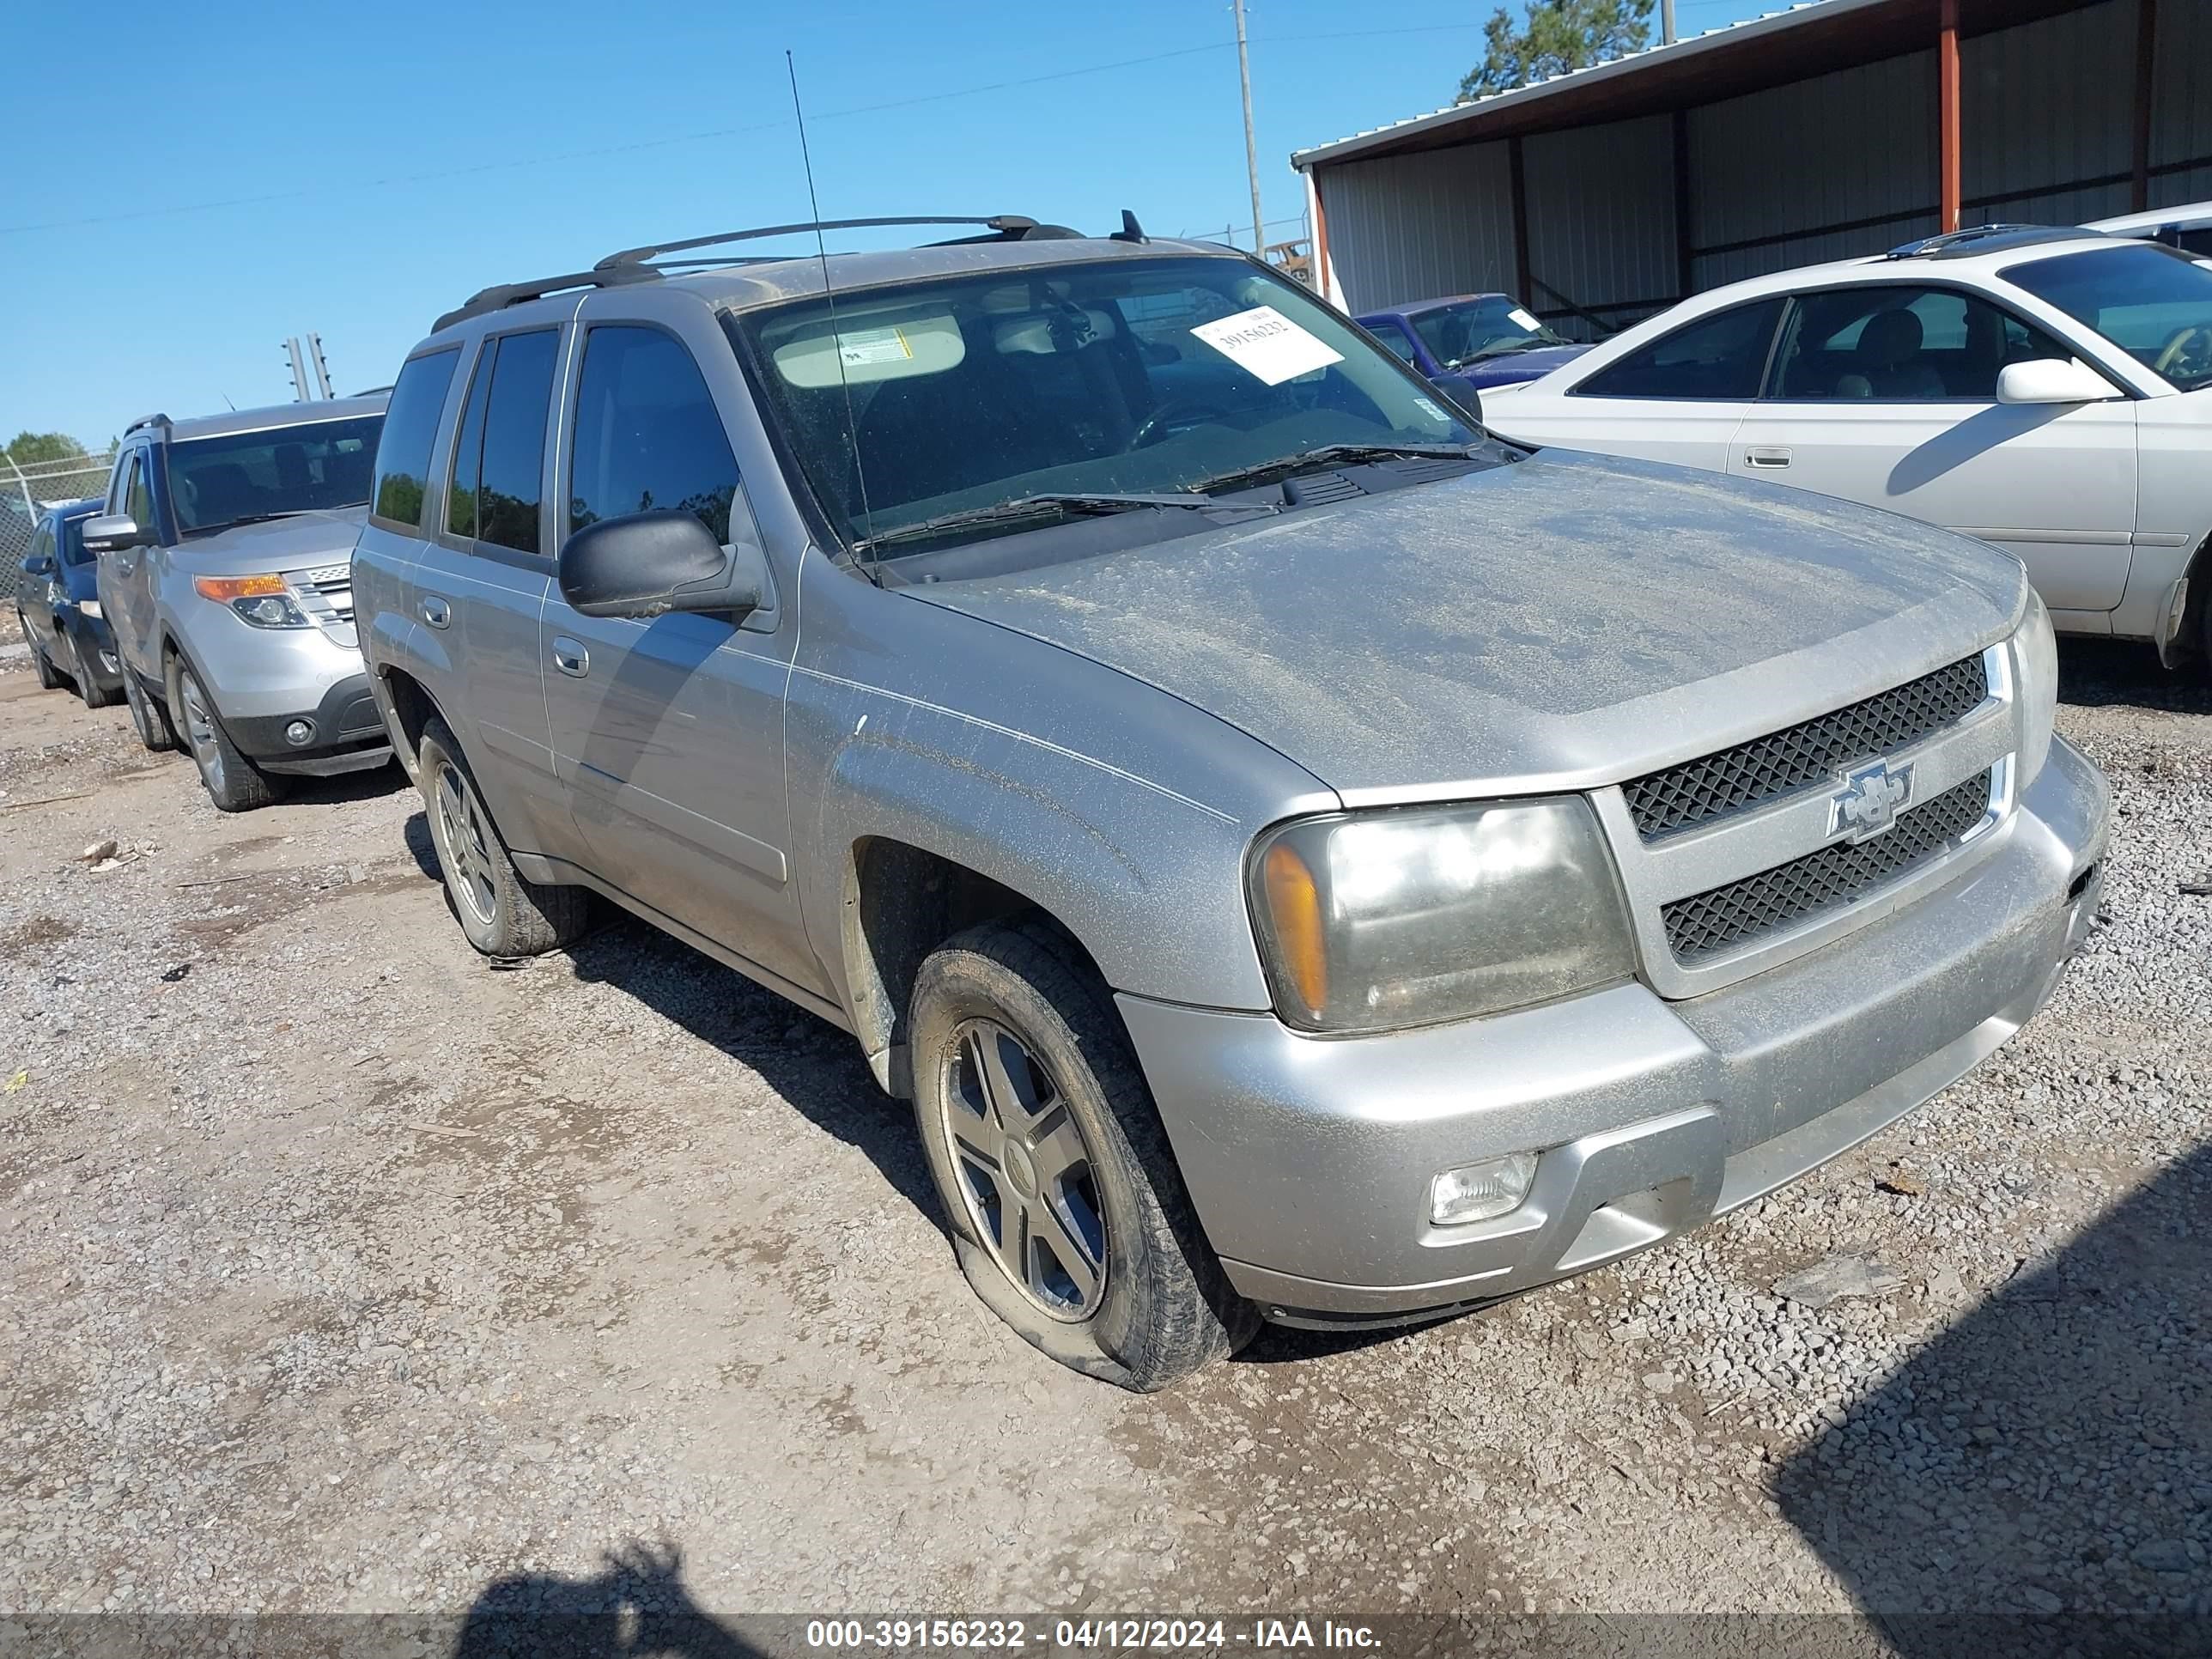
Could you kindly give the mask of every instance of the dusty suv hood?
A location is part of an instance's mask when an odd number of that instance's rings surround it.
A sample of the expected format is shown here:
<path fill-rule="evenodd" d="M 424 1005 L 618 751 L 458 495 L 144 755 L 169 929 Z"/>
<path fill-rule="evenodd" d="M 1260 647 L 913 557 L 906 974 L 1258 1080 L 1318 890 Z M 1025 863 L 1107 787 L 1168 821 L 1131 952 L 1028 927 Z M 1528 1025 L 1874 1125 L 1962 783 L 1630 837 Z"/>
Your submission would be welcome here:
<path fill-rule="evenodd" d="M 1127 552 L 982 580 L 916 585 L 910 594 L 1063 647 L 1174 694 L 1267 743 L 1355 802 L 1607 783 L 1794 722 L 1950 662 L 2005 635 L 2026 600 L 2022 568 L 1986 545 L 1917 522 L 1822 497 L 1653 464 L 1551 450 L 1516 465 Z"/>
<path fill-rule="evenodd" d="M 185 540 L 175 550 L 176 562 L 200 573 L 221 571 L 248 574 L 348 562 L 367 518 L 367 507 L 307 512 Z"/>

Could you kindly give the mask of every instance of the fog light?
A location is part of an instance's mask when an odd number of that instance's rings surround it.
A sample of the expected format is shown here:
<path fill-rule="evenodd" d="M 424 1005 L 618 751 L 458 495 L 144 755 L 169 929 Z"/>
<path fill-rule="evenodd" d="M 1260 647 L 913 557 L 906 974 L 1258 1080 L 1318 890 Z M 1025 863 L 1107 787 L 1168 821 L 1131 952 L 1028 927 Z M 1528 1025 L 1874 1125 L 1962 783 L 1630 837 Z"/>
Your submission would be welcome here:
<path fill-rule="evenodd" d="M 1521 1204 L 1527 1195 L 1538 1161 L 1534 1152 L 1518 1152 L 1443 1171 L 1432 1184 L 1431 1219 L 1436 1224 L 1449 1225 L 1492 1218 L 1509 1213 Z"/>
<path fill-rule="evenodd" d="M 287 742 L 295 746 L 304 745 L 312 740 L 314 734 L 314 728 L 312 722 L 305 720 L 295 720 L 286 726 L 283 734 Z"/>

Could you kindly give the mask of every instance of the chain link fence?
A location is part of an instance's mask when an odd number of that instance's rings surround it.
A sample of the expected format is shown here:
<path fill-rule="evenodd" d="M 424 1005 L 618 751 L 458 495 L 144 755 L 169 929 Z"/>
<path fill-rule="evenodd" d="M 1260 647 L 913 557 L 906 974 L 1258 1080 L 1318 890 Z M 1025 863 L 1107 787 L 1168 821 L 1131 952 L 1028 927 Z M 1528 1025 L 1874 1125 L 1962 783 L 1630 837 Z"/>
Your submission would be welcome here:
<path fill-rule="evenodd" d="M 112 462 L 112 453 L 18 465 L 0 454 L 0 602 L 13 599 L 22 579 L 20 564 L 28 551 L 40 519 L 49 507 L 105 494 Z"/>

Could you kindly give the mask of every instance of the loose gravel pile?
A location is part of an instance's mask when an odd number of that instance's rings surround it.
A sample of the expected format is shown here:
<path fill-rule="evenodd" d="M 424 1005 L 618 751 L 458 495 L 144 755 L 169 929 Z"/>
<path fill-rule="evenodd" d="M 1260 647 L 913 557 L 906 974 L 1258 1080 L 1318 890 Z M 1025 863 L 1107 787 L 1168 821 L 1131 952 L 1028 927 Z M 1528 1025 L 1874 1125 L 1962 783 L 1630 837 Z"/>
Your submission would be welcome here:
<path fill-rule="evenodd" d="M 1136 1401 L 1058 1371 L 983 1316 L 954 1270 L 903 1113 L 877 1094 L 848 1039 L 639 926 L 614 923 L 568 954 L 500 973 L 468 951 L 431 881 L 419 805 L 395 773 L 313 788 L 249 818 L 216 815 L 179 761 L 139 751 L 121 715 L 34 690 L 20 660 L 0 671 L 0 955 L 12 1025 L 0 1066 L 0 1610 L 417 1610 L 618 1601 L 642 1577 L 716 1610 L 1322 1610 L 2124 1613 L 2212 1617 L 2212 899 L 2181 890 L 2212 871 L 2212 701 L 2124 650 L 2068 646 L 2061 726 L 2108 771 L 2119 811 L 2100 926 L 2049 1009 L 1967 1081 L 1831 1168 L 1690 1238 L 1475 1317 L 1370 1340 L 1267 1333 L 1246 1357 L 1168 1396 Z"/>

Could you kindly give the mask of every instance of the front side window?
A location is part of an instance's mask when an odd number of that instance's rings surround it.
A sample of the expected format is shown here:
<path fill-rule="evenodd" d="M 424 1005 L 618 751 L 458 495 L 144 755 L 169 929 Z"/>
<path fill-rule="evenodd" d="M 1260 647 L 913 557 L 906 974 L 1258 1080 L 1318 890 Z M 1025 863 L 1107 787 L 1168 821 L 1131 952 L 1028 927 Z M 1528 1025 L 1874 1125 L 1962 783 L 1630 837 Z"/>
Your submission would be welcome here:
<path fill-rule="evenodd" d="M 380 414 L 172 442 L 167 449 L 169 489 L 179 529 L 186 535 L 211 532 L 242 524 L 308 512 L 365 507 L 369 501 L 372 469 L 385 416 Z"/>
<path fill-rule="evenodd" d="M 672 336 L 646 326 L 605 325 L 587 331 L 578 386 L 571 459 L 569 517 L 571 531 L 605 520 L 659 509 L 691 512 L 726 545 L 739 479 L 737 463 L 708 388 L 690 351 Z"/>
<path fill-rule="evenodd" d="M 1401 363 L 1302 289 L 1234 258 L 1181 256 L 993 271 L 841 293 L 832 306 L 817 298 L 738 313 L 728 319 L 764 390 L 765 413 L 780 426 L 841 537 L 886 559 L 927 550 L 937 520 L 1070 495 L 1203 494 L 1229 480 L 1333 446 L 1465 447 L 1480 439 Z M 983 534 L 969 523 L 948 531 L 937 544 Z"/>
<path fill-rule="evenodd" d="M 86 518 L 79 515 L 58 522 L 58 544 L 61 563 L 69 566 L 87 566 L 95 562 L 95 557 L 83 546 L 82 532 Z"/>
<path fill-rule="evenodd" d="M 23 561 L 27 564 L 33 563 L 40 559 L 51 556 L 54 551 L 54 540 L 52 533 L 46 522 L 41 522 L 35 532 Z"/>
<path fill-rule="evenodd" d="M 1863 400 L 1888 403 L 1994 400 L 1998 374 L 2008 362 L 2071 356 L 2050 337 L 1981 297 L 1948 289 L 1894 283 L 1808 293 L 1796 297 L 1781 342 L 1770 397 L 1790 401 Z"/>
<path fill-rule="evenodd" d="M 548 330 L 502 337 L 498 343 L 483 424 L 477 539 L 523 553 L 540 553 L 540 510 L 544 454 L 558 343 L 557 332 Z"/>
<path fill-rule="evenodd" d="M 139 465 L 140 451 L 135 447 L 125 453 L 112 477 L 110 492 L 104 509 L 109 515 L 126 513 L 132 478 Z"/>
<path fill-rule="evenodd" d="M 403 367 L 390 398 L 375 459 L 371 501 L 371 516 L 408 530 L 419 530 L 435 433 L 459 356 L 458 346 L 414 358 Z"/>
<path fill-rule="evenodd" d="M 1414 315 L 1412 324 L 1433 357 L 1448 370 L 1483 360 L 1568 343 L 1516 301 L 1499 295 L 1437 307 Z"/>
<path fill-rule="evenodd" d="M 2004 280 L 2051 304 L 2099 333 L 2185 392 L 2212 386 L 2212 269 L 2179 251 L 2147 242 L 2078 252 L 2011 265 L 2000 273 Z"/>
<path fill-rule="evenodd" d="M 1575 396 L 1718 401 L 1748 401 L 1757 396 L 1783 301 L 1778 296 L 1735 307 L 1689 323 L 1597 372 L 1574 388 Z"/>

